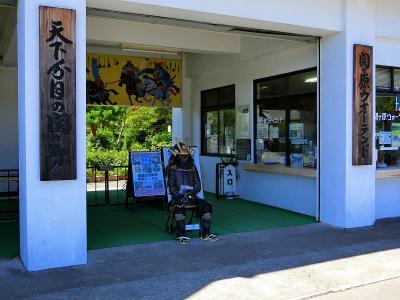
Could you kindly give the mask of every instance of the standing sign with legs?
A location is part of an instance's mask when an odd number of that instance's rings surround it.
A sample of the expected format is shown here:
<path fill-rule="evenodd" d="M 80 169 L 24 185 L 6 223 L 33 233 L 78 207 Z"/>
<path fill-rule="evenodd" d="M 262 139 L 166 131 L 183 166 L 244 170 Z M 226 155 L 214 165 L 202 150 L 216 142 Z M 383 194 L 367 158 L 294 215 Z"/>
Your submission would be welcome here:
<path fill-rule="evenodd" d="M 130 152 L 129 155 L 128 180 L 125 208 L 129 208 L 128 203 L 129 198 L 133 198 L 135 208 L 133 209 L 135 212 L 136 204 L 136 200 L 140 198 L 162 198 L 164 204 L 165 200 L 165 196 L 166 192 L 165 187 L 165 183 L 161 157 L 161 152 L 157 151 L 154 152 L 148 151 L 146 152 Z"/>

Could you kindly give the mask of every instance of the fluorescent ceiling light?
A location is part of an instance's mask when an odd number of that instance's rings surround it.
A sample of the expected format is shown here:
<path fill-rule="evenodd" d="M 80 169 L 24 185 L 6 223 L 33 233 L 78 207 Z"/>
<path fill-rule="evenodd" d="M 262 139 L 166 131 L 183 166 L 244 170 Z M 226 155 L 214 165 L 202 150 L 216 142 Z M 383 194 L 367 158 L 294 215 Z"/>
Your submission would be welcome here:
<path fill-rule="evenodd" d="M 126 51 L 143 52 L 160 54 L 173 55 L 179 55 L 181 51 L 182 50 L 177 48 L 161 47 L 157 47 L 141 45 L 127 44 L 121 44 L 121 49 Z"/>
<path fill-rule="evenodd" d="M 316 83 L 318 79 L 316 78 L 318 77 L 313 77 L 305 79 L 305 81 L 303 82 L 308 83 Z"/>

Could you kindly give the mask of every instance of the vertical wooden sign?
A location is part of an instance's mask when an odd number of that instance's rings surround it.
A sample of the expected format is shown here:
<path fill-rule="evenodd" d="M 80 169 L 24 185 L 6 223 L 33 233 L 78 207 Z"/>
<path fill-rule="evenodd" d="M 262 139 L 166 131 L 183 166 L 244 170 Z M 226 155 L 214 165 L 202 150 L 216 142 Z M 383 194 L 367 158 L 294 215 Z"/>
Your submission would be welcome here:
<path fill-rule="evenodd" d="M 40 24 L 39 44 L 40 48 L 40 142 L 40 154 L 41 164 L 40 177 L 41 181 L 60 180 L 71 180 L 76 179 L 77 174 L 76 159 L 76 48 L 75 44 L 76 22 L 76 10 L 40 6 L 39 10 Z"/>
<path fill-rule="evenodd" d="M 359 45 L 355 44 L 353 49 L 354 53 L 354 71 L 353 88 L 354 92 L 353 99 L 353 134 L 352 161 L 353 165 L 372 165 L 373 137 L 373 83 L 373 50 L 371 46 Z"/>

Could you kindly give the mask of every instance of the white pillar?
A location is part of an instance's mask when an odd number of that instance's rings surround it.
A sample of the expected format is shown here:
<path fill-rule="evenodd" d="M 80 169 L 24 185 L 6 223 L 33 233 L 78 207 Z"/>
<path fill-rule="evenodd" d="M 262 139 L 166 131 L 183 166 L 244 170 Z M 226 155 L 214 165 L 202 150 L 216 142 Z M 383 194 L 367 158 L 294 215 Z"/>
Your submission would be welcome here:
<path fill-rule="evenodd" d="M 371 166 L 352 166 L 352 112 L 353 90 L 353 44 L 375 45 L 375 0 L 345 0 L 345 27 L 342 32 L 325 37 L 321 39 L 321 71 L 320 126 L 320 145 L 321 149 L 320 162 L 320 180 L 321 218 L 322 222 L 345 228 L 373 225 L 375 218 L 375 156 Z M 375 107 L 375 94 L 372 101 Z"/>
<path fill-rule="evenodd" d="M 183 142 L 184 137 L 183 130 L 183 109 L 181 108 L 172 108 L 172 139 L 173 145 L 175 142 L 175 138 L 177 138 L 181 141 Z"/>
<path fill-rule="evenodd" d="M 185 54 L 182 54 L 182 87 L 181 91 L 182 107 L 180 108 L 172 108 L 172 131 L 173 143 L 175 143 L 174 137 L 181 139 L 180 141 L 192 146 L 193 141 L 191 137 L 192 123 L 191 93 L 191 79 L 188 77 L 186 77 L 186 58 Z"/>
<path fill-rule="evenodd" d="M 86 86 L 86 0 L 18 0 L 18 94 L 19 116 L 19 159 L 20 181 L 20 252 L 21 258 L 26 268 L 31 271 L 86 263 L 87 259 L 86 216 L 86 154 L 85 136 Z M 77 147 L 77 180 L 40 182 L 40 165 L 39 78 L 39 5 L 75 9 L 77 21 L 76 26 L 76 62 L 76 115 Z"/>

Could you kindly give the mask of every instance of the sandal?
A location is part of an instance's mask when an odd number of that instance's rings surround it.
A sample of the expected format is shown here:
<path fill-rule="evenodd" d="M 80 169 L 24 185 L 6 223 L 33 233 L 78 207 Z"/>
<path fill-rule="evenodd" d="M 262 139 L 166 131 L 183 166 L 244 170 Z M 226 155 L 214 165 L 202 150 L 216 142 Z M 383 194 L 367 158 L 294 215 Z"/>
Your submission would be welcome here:
<path fill-rule="evenodd" d="M 181 245 L 187 245 L 189 242 L 190 238 L 189 237 L 181 236 L 183 237 L 178 237 L 176 238 L 179 242 Z"/>
<path fill-rule="evenodd" d="M 210 234 L 203 237 L 202 235 L 201 238 L 202 240 L 211 241 L 217 241 L 221 238 L 217 235 L 213 234 Z"/>

